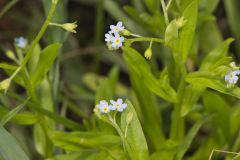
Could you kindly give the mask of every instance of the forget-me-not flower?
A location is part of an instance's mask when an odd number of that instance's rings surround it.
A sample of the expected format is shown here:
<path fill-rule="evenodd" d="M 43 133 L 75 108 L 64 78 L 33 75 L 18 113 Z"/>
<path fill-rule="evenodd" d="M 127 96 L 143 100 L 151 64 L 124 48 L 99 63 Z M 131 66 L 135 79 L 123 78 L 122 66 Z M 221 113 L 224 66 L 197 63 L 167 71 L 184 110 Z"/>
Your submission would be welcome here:
<path fill-rule="evenodd" d="M 111 110 L 116 110 L 120 112 L 122 112 L 127 106 L 127 104 L 122 102 L 124 101 L 120 98 L 118 99 L 116 100 L 118 101 L 111 100 L 111 102 L 110 100 L 111 104 L 110 106 Z"/>
<path fill-rule="evenodd" d="M 120 35 L 124 33 L 121 33 L 121 31 L 125 31 L 124 27 L 122 23 L 123 22 L 118 22 L 117 25 L 111 25 L 110 28 L 111 30 L 107 33 L 105 35 L 105 41 L 107 45 L 110 50 L 116 50 L 120 48 L 123 44 L 124 40 L 124 37 Z"/>
<path fill-rule="evenodd" d="M 232 71 L 232 70 L 228 72 L 225 76 L 225 80 L 227 83 L 227 84 L 231 86 L 236 84 L 238 80 L 238 75 L 240 74 L 240 70 Z"/>
<path fill-rule="evenodd" d="M 123 25 L 121 21 L 119 22 L 115 25 L 110 25 L 110 29 L 111 29 L 110 33 L 118 33 L 124 30 L 125 27 Z"/>
<path fill-rule="evenodd" d="M 19 38 L 15 38 L 14 40 L 17 47 L 24 49 L 25 48 L 27 44 L 27 40 L 23 37 L 17 37 Z"/>
<path fill-rule="evenodd" d="M 112 47 L 115 49 L 117 49 L 122 46 L 122 44 L 124 41 L 124 37 L 123 37 L 116 33 L 116 35 L 115 33 L 111 40 L 112 44 Z"/>
<path fill-rule="evenodd" d="M 110 106 L 109 106 L 107 101 L 103 100 L 101 101 L 100 102 L 97 106 L 96 104 L 96 106 L 100 112 L 101 113 L 109 113 L 111 109 L 110 110 Z"/>

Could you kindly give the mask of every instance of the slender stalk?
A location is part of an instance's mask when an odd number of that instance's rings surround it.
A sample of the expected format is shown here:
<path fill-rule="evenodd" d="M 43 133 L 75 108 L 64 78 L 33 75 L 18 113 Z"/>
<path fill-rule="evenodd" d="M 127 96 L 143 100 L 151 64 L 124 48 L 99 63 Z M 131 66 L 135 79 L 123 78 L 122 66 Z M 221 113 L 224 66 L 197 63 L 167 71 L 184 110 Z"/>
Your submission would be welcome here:
<path fill-rule="evenodd" d="M 21 64 L 21 67 L 24 67 L 28 61 L 34 49 L 42 37 L 46 30 L 53 16 L 58 0 L 53 0 L 51 6 L 47 17 L 43 25 L 33 42 L 33 43 L 30 48 L 26 54 L 26 55 L 23 60 Z"/>
<path fill-rule="evenodd" d="M 165 2 L 164 0 L 160 0 L 162 7 L 164 15 L 166 25 L 170 24 L 169 23 L 169 21 L 166 7 Z"/>
<path fill-rule="evenodd" d="M 142 36 L 135 34 L 131 33 L 130 35 L 135 37 L 139 37 L 137 38 L 141 37 L 142 37 Z"/>
<path fill-rule="evenodd" d="M 51 22 L 51 23 L 48 24 L 52 26 L 62 27 L 62 24 L 55 23 Z"/>
<path fill-rule="evenodd" d="M 168 11 L 170 6 L 171 6 L 172 0 L 169 0 L 168 5 L 167 3 L 166 11 Z"/>
<path fill-rule="evenodd" d="M 139 42 L 146 41 L 147 42 L 151 42 L 164 43 L 164 40 L 159 38 L 144 37 L 139 37 L 137 38 L 127 39 L 126 42 L 132 44 L 130 43 Z"/>
<path fill-rule="evenodd" d="M 116 130 L 120 136 L 123 142 L 123 146 L 124 150 L 126 150 L 126 146 L 125 146 L 127 142 L 126 141 L 126 140 L 123 134 L 121 129 L 119 127 L 116 122 L 111 116 L 112 115 L 108 114 L 108 117 L 112 125 Z"/>

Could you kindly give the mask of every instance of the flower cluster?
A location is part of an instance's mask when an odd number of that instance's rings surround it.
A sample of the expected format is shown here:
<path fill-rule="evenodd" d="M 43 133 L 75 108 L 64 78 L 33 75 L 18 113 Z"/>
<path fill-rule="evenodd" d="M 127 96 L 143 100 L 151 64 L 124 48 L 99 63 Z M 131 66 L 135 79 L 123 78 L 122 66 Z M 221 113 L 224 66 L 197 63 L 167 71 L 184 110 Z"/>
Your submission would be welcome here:
<path fill-rule="evenodd" d="M 108 112 L 113 111 L 115 110 L 121 112 L 127 107 L 127 104 L 122 102 L 124 101 L 120 98 L 118 99 L 116 100 L 118 101 L 110 100 L 110 104 L 106 101 L 104 100 L 100 101 L 100 103 L 96 105 L 97 112 L 104 113 L 110 113 Z"/>
<path fill-rule="evenodd" d="M 230 67 L 233 69 L 229 71 L 225 76 L 225 80 L 227 84 L 228 87 L 234 86 L 238 81 L 239 77 L 238 76 L 240 73 L 240 69 L 239 71 L 238 66 L 237 68 L 234 62 L 230 64 Z"/>
<path fill-rule="evenodd" d="M 124 37 L 120 35 L 120 31 L 121 32 L 123 31 L 125 27 L 123 26 L 122 22 L 119 22 L 115 25 L 110 25 L 110 29 L 112 29 L 107 33 L 105 35 L 105 41 L 107 45 L 110 50 L 116 50 L 120 48 L 123 44 L 124 40 Z"/>

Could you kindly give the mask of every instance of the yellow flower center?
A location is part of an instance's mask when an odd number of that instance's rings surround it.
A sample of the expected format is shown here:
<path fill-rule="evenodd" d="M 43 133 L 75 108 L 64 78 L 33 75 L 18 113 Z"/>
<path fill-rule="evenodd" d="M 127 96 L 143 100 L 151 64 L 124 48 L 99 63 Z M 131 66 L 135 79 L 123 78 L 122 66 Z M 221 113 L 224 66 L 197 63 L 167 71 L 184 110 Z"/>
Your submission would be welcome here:
<path fill-rule="evenodd" d="M 118 102 L 116 105 L 117 108 L 120 108 L 120 104 Z"/>
<path fill-rule="evenodd" d="M 105 113 L 106 112 L 108 111 L 108 107 L 104 107 L 103 109 Z"/>
<path fill-rule="evenodd" d="M 120 43 L 120 38 L 116 38 L 115 42 L 118 43 Z"/>
<path fill-rule="evenodd" d="M 234 76 L 232 75 L 234 74 L 231 74 L 229 76 L 231 80 Z"/>
<path fill-rule="evenodd" d="M 118 32 L 120 30 L 118 29 L 120 28 L 116 27 L 113 29 Z"/>

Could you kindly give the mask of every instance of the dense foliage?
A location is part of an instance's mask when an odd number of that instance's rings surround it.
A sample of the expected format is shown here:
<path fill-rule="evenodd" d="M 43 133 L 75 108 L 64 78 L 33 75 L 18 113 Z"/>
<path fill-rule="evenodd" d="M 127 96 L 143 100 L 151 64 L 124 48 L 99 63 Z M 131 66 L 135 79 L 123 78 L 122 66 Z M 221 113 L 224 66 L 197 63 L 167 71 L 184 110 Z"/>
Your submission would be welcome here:
<path fill-rule="evenodd" d="M 238 82 L 239 71 L 238 60 L 240 53 L 240 23 L 238 19 L 240 15 L 240 0 L 133 0 L 129 1 L 101 0 L 54 0 L 30 1 L 8 0 L 1 2 L 0 22 L 1 58 L 0 66 L 2 78 L 0 84 L 0 160 L 27 160 L 32 159 L 65 160 L 171 160 L 240 159 L 239 151 L 240 147 L 240 90 Z M 9 24 L 26 27 L 28 31 L 19 29 L 19 33 L 13 34 Z M 219 10 L 224 9 L 226 17 L 218 16 Z M 79 5 L 83 12 L 74 10 Z M 89 24 L 88 19 L 94 19 L 94 23 Z M 22 15 L 30 11 L 30 16 Z M 91 13 L 95 10 L 95 16 Z"/>

